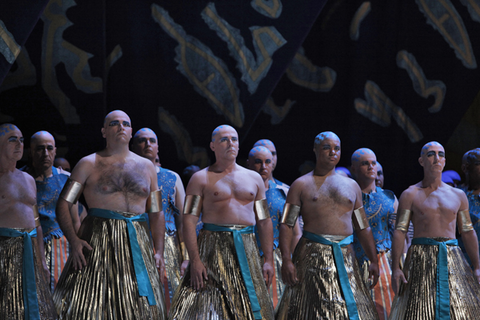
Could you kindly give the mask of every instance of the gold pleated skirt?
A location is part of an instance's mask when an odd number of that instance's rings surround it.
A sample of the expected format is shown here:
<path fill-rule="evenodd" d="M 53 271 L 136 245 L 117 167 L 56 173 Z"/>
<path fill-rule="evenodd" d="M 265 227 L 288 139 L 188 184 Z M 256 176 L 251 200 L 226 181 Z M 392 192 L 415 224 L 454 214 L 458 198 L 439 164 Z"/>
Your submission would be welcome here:
<path fill-rule="evenodd" d="M 23 260 L 23 252 L 24 248 L 23 241 L 23 237 L 0 237 L 0 319 L 4 320 L 24 319 L 23 282 L 22 276 Z M 57 314 L 53 302 L 52 297 L 45 273 L 42 267 L 41 258 L 37 250 L 37 238 L 32 238 L 33 253 L 35 258 L 34 261 L 37 294 L 39 307 L 40 319 L 57 319 Z"/>
<path fill-rule="evenodd" d="M 50 287 L 52 293 L 56 285 L 62 272 L 68 258 L 69 252 L 69 246 L 68 241 L 65 236 L 59 238 L 53 237 L 46 242 L 44 242 L 45 256 L 47 266 L 50 272 Z"/>
<path fill-rule="evenodd" d="M 166 319 L 163 288 L 155 263 L 149 228 L 146 222 L 133 222 L 137 234 L 137 238 L 156 300 L 156 305 L 150 306 L 146 297 L 139 296 L 138 287 L 131 252 L 126 222 L 122 220 L 109 219 L 87 216 L 82 223 L 79 233 L 80 238 L 88 242 L 93 249 L 92 251 L 84 250 L 87 266 L 81 270 L 75 271 L 69 258 L 55 289 L 54 300 L 60 319 L 85 320 L 110 319 L 156 319 Z M 135 215 L 126 213 L 119 213 L 130 218 Z"/>
<path fill-rule="evenodd" d="M 302 237 L 299 242 L 293 254 L 293 262 L 296 268 L 299 283 L 293 286 L 286 286 L 281 300 L 276 310 L 276 319 L 289 320 L 324 319 L 333 320 L 349 320 L 346 304 L 342 292 L 331 246 L 317 243 Z M 344 262 L 351 286 L 354 298 L 357 304 L 359 320 L 376 320 L 378 316 L 368 290 L 363 281 L 360 269 L 356 260 L 353 247 L 349 245 L 341 249 L 344 257 Z M 323 236 L 331 241 L 338 241 L 342 239 L 337 236 Z"/>
<path fill-rule="evenodd" d="M 163 278 L 163 282 L 165 290 L 165 295 L 167 311 L 168 311 L 173 298 L 175 292 L 180 283 L 181 279 L 180 271 L 182 260 L 180 249 L 177 239 L 176 232 L 171 235 L 165 233 L 164 249 L 165 271 L 165 275 Z"/>
<path fill-rule="evenodd" d="M 392 320 L 400 319 L 405 320 L 409 319 L 416 320 L 435 320 L 436 293 L 436 277 L 438 246 L 432 245 L 417 245 L 410 246 L 406 259 L 404 271 L 408 283 L 401 285 L 399 293 L 394 299 L 391 312 L 389 319 Z M 458 246 L 447 246 L 448 256 L 449 283 L 450 295 L 450 320 L 465 320 L 480 319 L 480 285 L 477 281 L 461 250 Z M 437 241 L 445 241 L 445 238 L 433 238 Z"/>
<path fill-rule="evenodd" d="M 190 269 L 187 270 L 183 279 L 175 294 L 169 315 L 169 319 L 201 320 L 214 319 L 219 320 L 224 319 L 247 320 L 253 320 L 254 318 L 249 299 L 240 269 L 231 232 L 216 232 L 201 230 L 198 239 L 199 254 L 208 274 L 208 280 L 204 281 L 204 288 L 199 291 L 194 290 L 190 285 Z M 268 320 L 273 319 L 273 307 L 262 273 L 262 266 L 254 234 L 242 234 L 251 275 L 261 310 L 262 319 Z"/>
<path fill-rule="evenodd" d="M 282 258 L 280 249 L 278 247 L 274 250 L 273 254 L 274 260 L 274 267 L 275 275 L 273 280 L 272 285 L 269 290 L 271 298 L 273 302 L 274 307 L 276 307 L 282 296 L 285 289 L 285 286 L 282 280 L 281 275 Z"/>

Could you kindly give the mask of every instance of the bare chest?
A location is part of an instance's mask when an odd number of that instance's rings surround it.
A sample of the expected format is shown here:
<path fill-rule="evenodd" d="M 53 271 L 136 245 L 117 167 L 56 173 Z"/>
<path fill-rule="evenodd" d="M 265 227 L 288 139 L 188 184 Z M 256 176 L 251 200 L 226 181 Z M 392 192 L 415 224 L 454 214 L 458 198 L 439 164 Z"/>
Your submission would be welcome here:
<path fill-rule="evenodd" d="M 218 201 L 222 201 L 231 199 L 235 199 L 239 201 L 254 201 L 257 193 L 258 189 L 255 183 L 251 181 L 244 179 L 239 179 L 235 177 L 226 176 L 211 184 L 206 186 L 205 191 L 205 195 L 207 196 L 215 202 Z"/>
<path fill-rule="evenodd" d="M 144 198 L 148 197 L 150 190 L 150 180 L 147 168 L 141 164 L 131 162 L 117 163 L 98 163 L 95 169 L 95 172 L 92 176 L 93 188 L 95 192 L 106 195 L 111 194 L 118 193 Z"/>
<path fill-rule="evenodd" d="M 351 188 L 347 185 L 339 183 L 336 181 L 326 181 L 321 184 L 316 183 L 312 183 L 309 188 L 305 189 L 304 195 L 302 201 L 311 205 L 330 206 L 344 206 L 348 207 L 352 206 L 355 202 L 355 194 Z"/>
<path fill-rule="evenodd" d="M 416 213 L 418 218 L 424 217 L 428 219 L 433 217 L 435 215 L 440 215 L 446 218 L 450 217 L 452 220 L 455 219 L 457 213 L 460 207 L 461 203 L 460 199 L 452 192 L 437 190 L 429 194 L 421 192 L 417 195 L 415 199 L 413 204 L 414 214 Z"/>
<path fill-rule="evenodd" d="M 17 175 L 14 177 L 2 177 L 0 180 L 0 206 L 3 208 L 7 208 L 18 203 L 22 203 L 26 205 L 33 206 L 36 202 L 36 196 L 35 192 L 29 184 L 25 180 L 21 175 Z"/>

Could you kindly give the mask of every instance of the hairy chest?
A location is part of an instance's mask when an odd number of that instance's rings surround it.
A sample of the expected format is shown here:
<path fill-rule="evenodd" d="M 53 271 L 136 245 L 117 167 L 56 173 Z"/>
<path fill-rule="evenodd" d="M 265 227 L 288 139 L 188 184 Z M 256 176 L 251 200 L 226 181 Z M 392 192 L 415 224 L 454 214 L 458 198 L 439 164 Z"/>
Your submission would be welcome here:
<path fill-rule="evenodd" d="M 140 197 L 148 197 L 150 190 L 150 179 L 146 169 L 143 165 L 132 162 L 125 162 L 123 163 L 99 163 L 96 167 L 96 173 L 94 177 L 95 191 L 102 194 L 122 193 L 126 195 L 132 195 Z"/>

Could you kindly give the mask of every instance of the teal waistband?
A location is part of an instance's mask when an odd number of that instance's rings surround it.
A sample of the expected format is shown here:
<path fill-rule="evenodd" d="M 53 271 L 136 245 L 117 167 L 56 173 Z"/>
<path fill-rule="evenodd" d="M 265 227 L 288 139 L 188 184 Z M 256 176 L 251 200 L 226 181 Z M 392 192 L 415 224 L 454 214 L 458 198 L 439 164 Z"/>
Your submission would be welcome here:
<path fill-rule="evenodd" d="M 25 311 L 24 314 L 26 320 L 35 320 L 40 319 L 36 285 L 33 250 L 31 238 L 37 236 L 37 232 L 35 228 L 30 232 L 22 232 L 14 229 L 6 228 L 0 228 L 0 236 L 13 237 L 23 237 L 23 245 L 24 243 L 23 256 L 22 281 L 23 298 Z"/>
<path fill-rule="evenodd" d="M 113 211 L 103 209 L 93 208 L 88 211 L 88 215 L 101 218 L 121 220 L 126 221 L 130 245 L 134 268 L 138 286 L 139 294 L 141 296 L 146 296 L 150 305 L 156 305 L 156 301 L 146 267 L 145 265 L 137 238 L 137 234 L 134 226 L 132 222 L 134 221 L 139 222 L 147 221 L 147 217 L 145 213 L 129 218 Z"/>
<path fill-rule="evenodd" d="M 222 226 L 219 226 L 214 224 L 204 223 L 203 228 L 208 231 L 227 232 L 232 232 L 233 234 L 234 243 L 242 275 L 247 291 L 255 319 L 263 319 L 260 312 L 261 310 L 251 276 L 243 240 L 242 238 L 242 234 L 250 234 L 254 233 L 255 226 L 249 226 L 242 229 L 234 229 Z"/>
<path fill-rule="evenodd" d="M 345 247 L 353 242 L 353 235 L 351 235 L 339 242 L 333 242 L 319 235 L 306 231 L 303 232 L 303 237 L 312 241 L 323 244 L 332 246 L 333 254 L 336 266 L 338 273 L 340 284 L 345 300 L 349 317 L 350 320 L 359 320 L 358 313 L 356 302 L 354 298 L 343 258 L 343 254 L 340 247 Z"/>
<path fill-rule="evenodd" d="M 448 275 L 447 245 L 458 246 L 458 240 L 456 239 L 449 240 L 444 242 L 435 240 L 431 238 L 414 238 L 412 241 L 412 245 L 437 245 L 439 249 L 437 257 L 436 296 L 436 301 L 435 320 L 445 320 L 450 319 L 450 297 Z"/>

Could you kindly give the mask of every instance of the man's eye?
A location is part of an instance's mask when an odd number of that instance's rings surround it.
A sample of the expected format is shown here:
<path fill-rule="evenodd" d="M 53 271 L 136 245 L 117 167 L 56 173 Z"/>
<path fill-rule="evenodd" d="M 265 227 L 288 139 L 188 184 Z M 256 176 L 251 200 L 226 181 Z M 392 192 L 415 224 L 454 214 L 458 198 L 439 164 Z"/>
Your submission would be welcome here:
<path fill-rule="evenodd" d="M 126 121 L 123 121 L 123 126 L 128 127 L 130 127 L 131 126 L 130 122 Z"/>
<path fill-rule="evenodd" d="M 119 121 L 115 120 L 113 122 L 112 120 L 109 124 L 109 126 L 115 126 L 119 125 Z"/>

